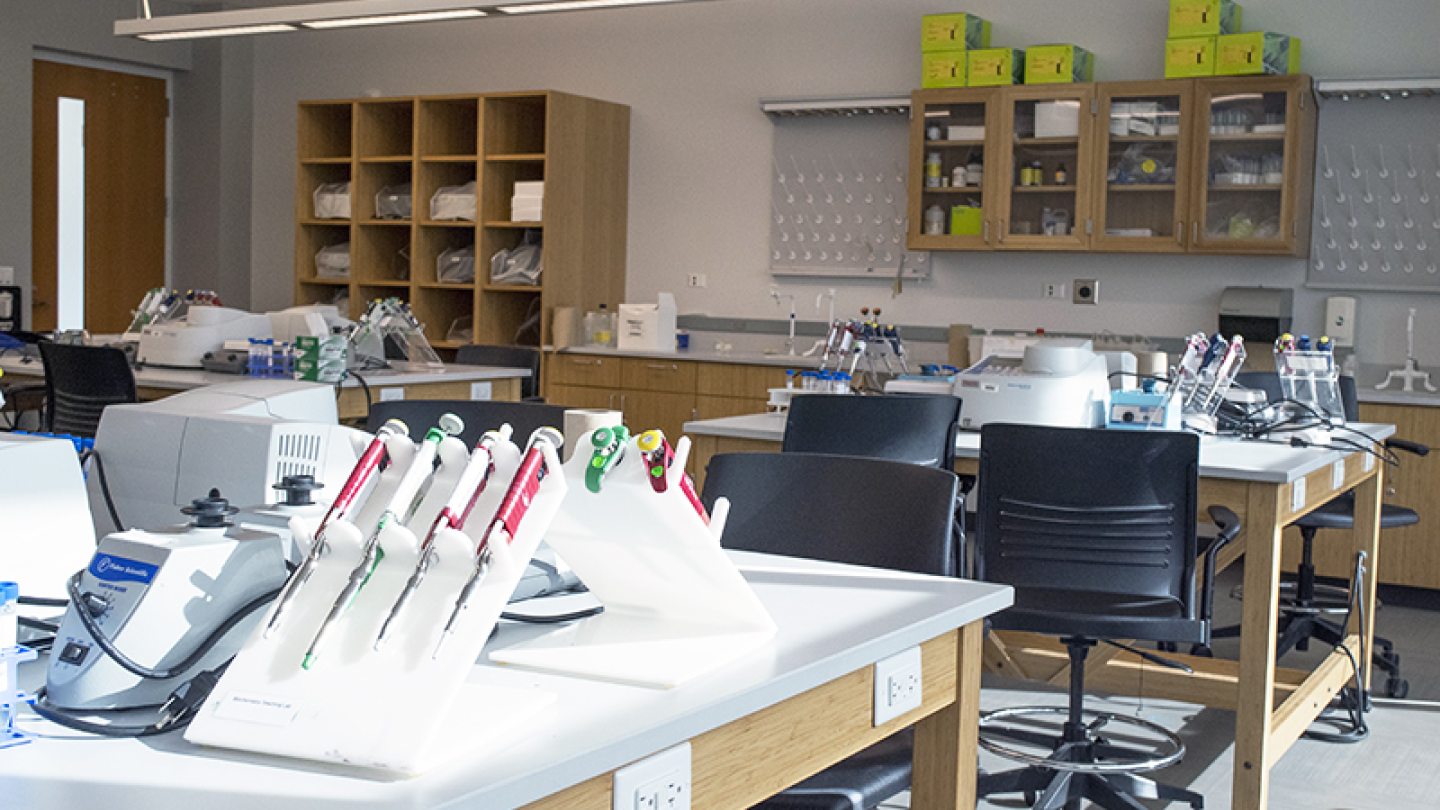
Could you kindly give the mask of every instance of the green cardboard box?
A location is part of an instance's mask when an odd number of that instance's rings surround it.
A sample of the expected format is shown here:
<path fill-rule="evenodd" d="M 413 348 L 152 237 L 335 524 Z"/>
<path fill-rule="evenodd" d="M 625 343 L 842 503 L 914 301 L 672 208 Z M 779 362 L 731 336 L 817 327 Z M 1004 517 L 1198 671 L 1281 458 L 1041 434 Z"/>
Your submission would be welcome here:
<path fill-rule="evenodd" d="M 922 52 L 965 50 L 990 47 L 991 23 L 972 14 L 966 13 L 926 15 L 922 23 Z"/>
<path fill-rule="evenodd" d="M 977 206 L 963 205 L 956 205 L 951 208 L 950 234 L 962 236 L 977 236 L 982 234 L 983 209 Z"/>
<path fill-rule="evenodd" d="M 968 85 L 974 87 L 1005 86 L 1022 83 L 1024 78 L 1025 50 L 1016 48 L 987 48 L 968 51 Z"/>
<path fill-rule="evenodd" d="M 1211 76 L 1215 75 L 1216 57 L 1216 37 L 1187 37 L 1167 39 L 1165 49 L 1165 78 L 1186 78 Z"/>
<path fill-rule="evenodd" d="M 1241 6 L 1231 0 L 1170 0 L 1168 37 L 1173 38 L 1234 34 L 1241 31 L 1243 12 Z"/>
<path fill-rule="evenodd" d="M 967 86 L 967 50 L 954 50 L 922 53 L 922 88 L 958 88 Z"/>
<path fill-rule="evenodd" d="M 1216 42 L 1216 64 L 1215 75 L 1287 75 L 1300 73 L 1301 43 L 1300 38 L 1268 32 L 1251 32 L 1219 36 Z"/>
<path fill-rule="evenodd" d="M 1065 44 L 1031 46 L 1025 50 L 1024 84 L 1050 84 L 1094 81 L 1094 58 L 1092 53 L 1078 46 Z"/>

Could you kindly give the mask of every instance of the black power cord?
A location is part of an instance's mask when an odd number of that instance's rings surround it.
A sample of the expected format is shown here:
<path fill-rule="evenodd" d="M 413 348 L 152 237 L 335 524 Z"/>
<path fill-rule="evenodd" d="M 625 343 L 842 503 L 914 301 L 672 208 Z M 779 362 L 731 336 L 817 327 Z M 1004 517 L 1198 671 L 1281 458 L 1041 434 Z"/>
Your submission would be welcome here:
<path fill-rule="evenodd" d="M 87 459 L 93 462 L 97 472 L 102 495 L 110 517 L 117 531 L 125 531 L 126 527 L 121 521 L 110 490 L 103 462 L 99 454 L 93 448 L 83 452 L 81 459 L 82 468 Z"/>
<path fill-rule="evenodd" d="M 154 723 L 143 725 L 128 725 L 109 723 L 98 723 L 78 718 L 68 711 L 59 709 L 49 704 L 46 686 L 37 691 L 31 706 L 37 715 L 49 721 L 74 730 L 103 736 L 128 738 L 152 736 L 186 728 L 217 684 L 229 661 L 213 669 L 204 671 L 177 687 L 160 707 L 136 707 L 139 708 L 158 708 L 158 718 Z"/>

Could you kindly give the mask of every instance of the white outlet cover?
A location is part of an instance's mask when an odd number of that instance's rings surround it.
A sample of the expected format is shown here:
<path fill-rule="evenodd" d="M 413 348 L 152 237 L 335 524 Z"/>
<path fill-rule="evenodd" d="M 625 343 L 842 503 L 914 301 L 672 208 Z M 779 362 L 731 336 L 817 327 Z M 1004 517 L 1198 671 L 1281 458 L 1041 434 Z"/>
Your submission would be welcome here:
<path fill-rule="evenodd" d="M 1291 512 L 1298 512 L 1303 509 L 1306 502 L 1306 491 L 1307 487 L 1305 478 L 1300 478 L 1292 483 L 1292 497 Z"/>
<path fill-rule="evenodd" d="M 489 382 L 473 382 L 470 386 L 470 401 L 487 401 L 493 399 L 493 385 Z"/>
<path fill-rule="evenodd" d="M 692 778 L 692 756 L 690 743 L 686 742 L 616 770 L 613 779 L 612 810 L 651 810 L 656 807 L 665 810 L 688 810 L 691 806 Z M 672 785 L 678 787 L 678 795 L 672 795 L 673 801 L 660 805 L 667 787 Z"/>
<path fill-rule="evenodd" d="M 383 402 L 396 401 L 402 401 L 405 397 L 405 392 L 404 388 L 396 387 L 381 388 L 379 392 L 379 401 Z"/>
<path fill-rule="evenodd" d="M 1337 490 L 1341 490 L 1345 481 L 1345 460 L 1336 460 L 1332 465 L 1332 489 Z"/>
<path fill-rule="evenodd" d="M 879 726 L 921 706 L 923 677 L 921 649 L 917 646 L 875 663 L 874 671 L 873 726 Z M 891 700 L 891 681 L 902 681 L 912 676 L 914 680 L 914 690 L 899 700 Z"/>

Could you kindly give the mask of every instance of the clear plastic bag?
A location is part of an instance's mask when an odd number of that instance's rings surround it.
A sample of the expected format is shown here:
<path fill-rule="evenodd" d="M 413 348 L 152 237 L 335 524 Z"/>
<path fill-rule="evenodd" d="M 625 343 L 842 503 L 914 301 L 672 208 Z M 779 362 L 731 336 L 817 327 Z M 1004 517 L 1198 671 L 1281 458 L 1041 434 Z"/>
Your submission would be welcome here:
<path fill-rule="evenodd" d="M 476 220 L 476 183 L 471 181 L 461 186 L 443 186 L 433 196 L 430 203 L 430 217 L 432 221 Z"/>
<path fill-rule="evenodd" d="M 1152 154 L 1145 144 L 1135 144 L 1128 147 L 1117 159 L 1115 165 L 1109 172 L 1109 182 L 1116 184 L 1162 184 L 1174 182 L 1175 170 L 1173 155 L 1165 154 Z"/>
<path fill-rule="evenodd" d="M 351 205 L 350 182 L 320 184 L 313 193 L 314 218 L 319 219 L 349 219 L 351 215 Z"/>
<path fill-rule="evenodd" d="M 383 187 L 375 196 L 375 214 L 378 219 L 409 219 L 412 215 L 412 193 L 411 184 L 406 183 L 398 185 Z"/>
<path fill-rule="evenodd" d="M 345 278 L 349 275 L 351 263 L 350 248 L 349 241 L 321 248 L 315 256 L 315 266 L 316 276 L 320 278 Z"/>
<path fill-rule="evenodd" d="M 475 256 L 475 250 L 473 245 L 444 251 L 437 257 L 436 274 L 438 281 L 448 283 L 473 283 L 476 277 Z"/>
<path fill-rule="evenodd" d="M 491 258 L 490 283 L 500 285 L 535 286 L 540 284 L 543 269 L 541 244 L 536 243 L 526 243 L 510 249 L 499 251 Z"/>

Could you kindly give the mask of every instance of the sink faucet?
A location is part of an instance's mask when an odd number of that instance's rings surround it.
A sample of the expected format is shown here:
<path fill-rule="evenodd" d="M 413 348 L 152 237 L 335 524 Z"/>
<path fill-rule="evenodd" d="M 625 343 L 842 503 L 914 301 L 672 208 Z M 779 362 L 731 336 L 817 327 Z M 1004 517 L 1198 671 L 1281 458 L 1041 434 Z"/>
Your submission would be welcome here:
<path fill-rule="evenodd" d="M 779 307 L 782 303 L 782 299 L 788 299 L 789 305 L 789 329 L 786 343 L 787 355 L 796 357 L 795 344 L 796 316 L 795 295 L 789 293 L 781 294 L 775 286 L 769 288 L 769 294 Z"/>

